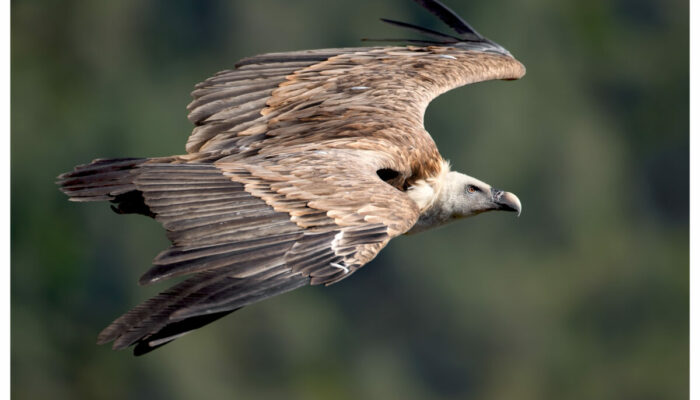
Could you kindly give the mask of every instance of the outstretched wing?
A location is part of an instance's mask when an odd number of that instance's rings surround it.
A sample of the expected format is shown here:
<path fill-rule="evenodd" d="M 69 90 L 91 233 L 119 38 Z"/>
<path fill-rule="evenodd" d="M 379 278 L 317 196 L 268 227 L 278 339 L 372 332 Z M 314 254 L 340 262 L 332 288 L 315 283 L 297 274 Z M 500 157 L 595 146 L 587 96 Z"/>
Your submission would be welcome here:
<path fill-rule="evenodd" d="M 336 151 L 333 155 L 313 153 L 292 153 L 253 164 L 223 162 L 215 164 L 181 163 L 176 159 L 145 160 L 141 159 L 99 160 L 61 176 L 61 189 L 75 201 L 110 200 L 117 212 L 146 214 L 163 224 L 173 245 L 155 258 L 153 267 L 141 277 L 140 284 L 147 284 L 169 278 L 184 276 L 185 280 L 136 307 L 113 322 L 99 335 L 98 343 L 114 342 L 114 349 L 120 349 L 135 345 L 135 355 L 146 353 L 244 306 L 308 284 L 329 284 L 345 278 L 371 260 L 394 237 L 408 230 L 416 221 L 418 214 L 416 206 L 404 193 L 382 181 L 374 171 L 377 158 L 346 151 Z"/>
<path fill-rule="evenodd" d="M 453 27 L 459 35 L 453 36 L 394 21 L 389 22 L 421 31 L 444 40 L 428 47 L 382 47 L 331 49 L 267 54 L 242 60 L 234 70 L 224 71 L 198 85 L 190 105 L 190 118 L 196 126 L 187 143 L 187 152 L 218 156 L 231 155 L 239 159 L 275 148 L 309 142 L 338 144 L 360 141 L 367 146 L 381 146 L 385 151 L 400 152 L 397 148 L 412 146 L 419 151 L 409 155 L 409 164 L 439 159 L 434 143 L 423 127 L 423 115 L 430 101 L 441 93 L 462 85 L 492 79 L 517 79 L 525 73 L 524 67 L 505 49 L 480 35 L 438 1 L 418 1 Z M 438 165 L 421 165 L 427 172 L 434 172 Z"/>
<path fill-rule="evenodd" d="M 232 137 L 261 121 L 261 110 L 264 109 L 274 90 L 282 83 L 286 81 L 286 77 L 300 70 L 342 53 L 355 51 L 352 49 L 323 49 L 263 55 L 240 61 L 234 70 L 224 70 L 203 82 L 196 85 L 192 94 L 193 100 L 187 107 L 190 112 L 187 118 L 196 126 L 186 145 L 187 151 L 191 153 L 199 151 L 204 144 L 217 135 L 222 134 Z"/>

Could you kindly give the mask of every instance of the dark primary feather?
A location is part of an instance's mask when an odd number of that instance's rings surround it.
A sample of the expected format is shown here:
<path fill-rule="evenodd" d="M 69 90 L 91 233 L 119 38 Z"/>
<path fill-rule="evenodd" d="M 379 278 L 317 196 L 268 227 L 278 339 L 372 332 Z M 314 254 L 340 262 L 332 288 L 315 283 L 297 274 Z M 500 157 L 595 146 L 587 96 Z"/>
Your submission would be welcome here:
<path fill-rule="evenodd" d="M 98 338 L 98 345 L 114 341 L 113 349 L 121 349 L 137 344 L 140 350 L 134 352 L 143 354 L 145 349 L 158 347 L 193 329 L 198 328 L 244 306 L 297 288 L 308 284 L 309 278 L 280 267 L 273 273 L 268 272 L 246 279 L 234 278 L 226 274 L 227 269 L 196 274 L 155 297 L 136 307 L 116 320 L 101 332 Z"/>
<path fill-rule="evenodd" d="M 136 357 L 150 352 L 193 330 L 200 328 L 225 316 L 238 309 L 233 310 L 198 316 L 168 324 L 156 333 L 148 337 L 135 342 L 133 353 Z"/>
<path fill-rule="evenodd" d="M 407 43 L 412 43 L 426 45 L 452 45 L 466 49 L 485 52 L 491 52 L 499 54 L 511 55 L 506 49 L 492 41 L 482 36 L 457 14 L 438 0 L 414 0 L 425 9 L 429 11 L 457 32 L 459 36 L 450 35 L 423 27 L 408 23 L 384 18 L 381 18 L 382 21 L 390 24 L 416 31 L 434 38 L 436 40 L 404 39 L 362 39 L 366 41 L 400 42 Z"/>
<path fill-rule="evenodd" d="M 485 39 L 457 14 L 438 0 L 413 0 L 415 1 L 429 11 L 435 15 L 444 22 L 451 27 L 458 33 L 462 35 L 462 39 L 477 40 Z"/>
<path fill-rule="evenodd" d="M 381 21 L 397 26 L 411 29 L 443 41 L 442 43 L 452 43 L 462 40 L 456 37 L 426 28 L 415 25 L 409 23 L 398 21 L 385 18 L 380 18 Z"/>

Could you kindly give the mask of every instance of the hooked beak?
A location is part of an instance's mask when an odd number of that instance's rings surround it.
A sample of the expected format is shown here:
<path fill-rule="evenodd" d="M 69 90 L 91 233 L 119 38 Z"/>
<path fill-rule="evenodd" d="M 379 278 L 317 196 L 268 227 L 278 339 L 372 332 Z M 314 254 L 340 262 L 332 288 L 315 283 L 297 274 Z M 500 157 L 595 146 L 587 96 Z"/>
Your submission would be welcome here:
<path fill-rule="evenodd" d="M 491 191 L 494 205 L 496 210 L 512 211 L 517 212 L 518 217 L 520 215 L 522 208 L 521 203 L 517 196 L 512 193 L 492 188 Z"/>

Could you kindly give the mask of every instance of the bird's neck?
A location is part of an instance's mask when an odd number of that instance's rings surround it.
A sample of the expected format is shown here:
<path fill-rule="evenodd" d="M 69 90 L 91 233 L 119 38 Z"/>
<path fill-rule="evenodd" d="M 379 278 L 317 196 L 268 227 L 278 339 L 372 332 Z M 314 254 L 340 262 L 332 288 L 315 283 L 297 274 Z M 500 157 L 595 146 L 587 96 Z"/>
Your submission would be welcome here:
<path fill-rule="evenodd" d="M 410 234 L 419 232 L 445 224 L 451 220 L 451 213 L 447 212 L 442 205 L 441 196 L 447 175 L 450 171 L 449 162 L 443 161 L 439 172 L 434 176 L 416 181 L 406 192 L 409 197 L 416 203 L 420 211 L 420 216 L 413 228 L 407 233 Z"/>
<path fill-rule="evenodd" d="M 411 234 L 417 233 L 441 226 L 455 219 L 453 218 L 452 213 L 446 213 L 441 207 L 435 206 L 422 213 L 412 228 L 406 233 Z"/>

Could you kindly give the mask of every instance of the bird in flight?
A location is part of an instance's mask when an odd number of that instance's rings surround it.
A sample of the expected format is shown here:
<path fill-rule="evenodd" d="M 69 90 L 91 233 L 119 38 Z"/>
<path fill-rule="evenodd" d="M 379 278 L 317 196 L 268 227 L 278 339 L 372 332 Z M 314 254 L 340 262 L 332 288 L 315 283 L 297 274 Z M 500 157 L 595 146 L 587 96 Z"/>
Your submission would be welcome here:
<path fill-rule="evenodd" d="M 388 20 L 383 21 L 427 35 L 425 40 L 400 39 L 409 45 L 326 49 L 264 54 L 238 61 L 234 69 L 222 71 L 195 86 L 188 117 L 195 127 L 187 142 L 185 155 L 150 158 L 98 159 L 59 176 L 60 189 L 73 201 L 109 201 L 116 213 L 135 213 L 152 217 L 163 225 L 173 245 L 156 256 L 151 267 L 138 281 L 144 285 L 175 277 L 186 277 L 178 283 L 121 316 L 99 334 L 98 344 L 113 342 L 114 350 L 134 346 L 134 355 L 144 354 L 244 306 L 306 285 L 331 284 L 344 279 L 372 260 L 394 236 L 417 232 L 492 210 L 521 211 L 521 203 L 514 194 L 499 190 L 471 176 L 451 170 L 423 125 L 424 113 L 430 101 L 446 91 L 467 84 L 493 79 L 512 80 L 524 76 L 525 68 L 506 49 L 479 34 L 459 16 L 437 0 L 415 0 L 455 31 L 447 34 L 403 22 Z"/>

